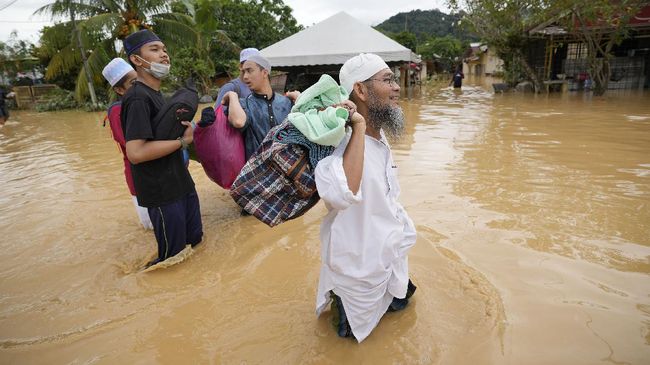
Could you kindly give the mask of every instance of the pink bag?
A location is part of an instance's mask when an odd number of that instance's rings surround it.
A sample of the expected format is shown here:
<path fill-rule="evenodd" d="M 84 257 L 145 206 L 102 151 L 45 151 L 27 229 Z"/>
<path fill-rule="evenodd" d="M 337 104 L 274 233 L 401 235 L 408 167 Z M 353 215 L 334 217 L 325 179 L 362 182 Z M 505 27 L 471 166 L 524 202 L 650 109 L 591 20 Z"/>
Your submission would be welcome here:
<path fill-rule="evenodd" d="M 220 105 L 215 111 L 216 117 L 215 122 L 211 125 L 204 128 L 197 126 L 194 131 L 194 142 L 198 158 L 201 163 L 206 174 L 210 179 L 225 189 L 229 189 L 245 163 L 245 153 L 243 137 L 241 133 L 230 125 L 223 111 L 223 106 Z"/>

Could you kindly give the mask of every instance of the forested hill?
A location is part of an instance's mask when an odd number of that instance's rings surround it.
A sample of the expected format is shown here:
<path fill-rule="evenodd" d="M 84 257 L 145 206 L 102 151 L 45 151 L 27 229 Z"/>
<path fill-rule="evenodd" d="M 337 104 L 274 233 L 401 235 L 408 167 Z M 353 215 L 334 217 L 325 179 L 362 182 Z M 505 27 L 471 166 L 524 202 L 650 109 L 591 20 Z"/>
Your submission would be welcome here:
<path fill-rule="evenodd" d="M 411 32 L 417 36 L 418 43 L 432 36 L 439 37 L 443 37 L 449 35 L 461 40 L 472 40 L 476 38 L 462 28 L 458 22 L 462 17 L 462 13 L 450 14 L 446 14 L 436 9 L 431 10 L 415 10 L 405 13 L 399 13 L 393 16 L 376 26 L 375 28 L 386 33 L 399 33 L 405 31 Z"/>

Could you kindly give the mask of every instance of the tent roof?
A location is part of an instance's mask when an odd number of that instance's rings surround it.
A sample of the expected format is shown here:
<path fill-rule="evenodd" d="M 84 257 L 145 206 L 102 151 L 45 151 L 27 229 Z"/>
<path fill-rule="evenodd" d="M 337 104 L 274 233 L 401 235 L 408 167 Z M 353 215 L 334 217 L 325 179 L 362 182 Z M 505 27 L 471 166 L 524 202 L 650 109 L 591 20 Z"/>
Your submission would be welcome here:
<path fill-rule="evenodd" d="M 312 26 L 261 50 L 261 54 L 269 60 L 272 66 L 281 67 L 334 64 L 341 65 L 350 58 L 361 53 L 373 53 L 378 55 L 388 62 L 421 62 L 420 57 L 407 48 L 367 25 L 362 23 L 345 12 L 340 12 Z"/>

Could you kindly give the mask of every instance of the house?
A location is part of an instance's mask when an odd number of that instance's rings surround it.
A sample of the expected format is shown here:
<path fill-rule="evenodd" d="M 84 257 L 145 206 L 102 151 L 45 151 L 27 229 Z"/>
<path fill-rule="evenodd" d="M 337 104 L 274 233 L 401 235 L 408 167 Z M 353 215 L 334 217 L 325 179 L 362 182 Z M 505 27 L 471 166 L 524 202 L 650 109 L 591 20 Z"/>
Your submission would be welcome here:
<path fill-rule="evenodd" d="M 473 75 L 474 76 L 491 76 L 501 74 L 503 71 L 503 61 L 496 55 L 494 51 L 489 48 L 487 44 L 476 42 L 478 43 L 470 43 L 470 47 L 466 51 L 463 57 L 463 73 L 467 76 Z"/>
<path fill-rule="evenodd" d="M 569 90 L 577 90 L 588 88 L 591 83 L 587 55 L 588 49 L 587 44 L 583 43 L 579 36 L 570 32 L 558 24 L 557 19 L 550 19 L 539 24 L 528 31 L 528 35 L 533 39 L 527 53 L 527 59 L 529 64 L 537 73 L 540 79 L 546 82 L 560 82 L 554 80 L 562 80 L 567 84 Z M 612 48 L 610 63 L 611 74 L 608 84 L 608 89 L 645 89 L 650 88 L 650 5 L 645 5 L 629 22 L 629 37 Z M 603 29 L 598 24 L 593 27 Z"/>

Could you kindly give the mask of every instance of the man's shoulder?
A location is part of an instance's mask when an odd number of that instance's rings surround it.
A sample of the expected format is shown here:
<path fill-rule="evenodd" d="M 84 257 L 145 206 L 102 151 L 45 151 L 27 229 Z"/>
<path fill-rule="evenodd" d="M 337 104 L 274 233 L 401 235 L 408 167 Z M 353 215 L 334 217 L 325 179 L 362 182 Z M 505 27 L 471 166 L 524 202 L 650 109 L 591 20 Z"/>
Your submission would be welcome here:
<path fill-rule="evenodd" d="M 127 104 L 132 101 L 136 99 L 150 99 L 155 97 L 159 94 L 147 86 L 140 82 L 135 82 L 132 87 L 130 87 L 124 95 L 122 99 L 122 103 Z"/>
<path fill-rule="evenodd" d="M 235 91 L 236 89 L 235 79 L 229 81 L 223 85 L 221 87 L 219 91 L 224 93 L 228 91 Z"/>
<path fill-rule="evenodd" d="M 283 105 L 287 105 L 291 106 L 291 100 L 287 97 L 284 95 L 277 92 L 274 92 L 275 96 L 274 99 L 274 103 L 282 104 Z"/>
<path fill-rule="evenodd" d="M 107 114 L 115 113 L 119 114 L 121 112 L 122 106 L 122 100 L 118 100 L 114 102 L 107 108 Z"/>

